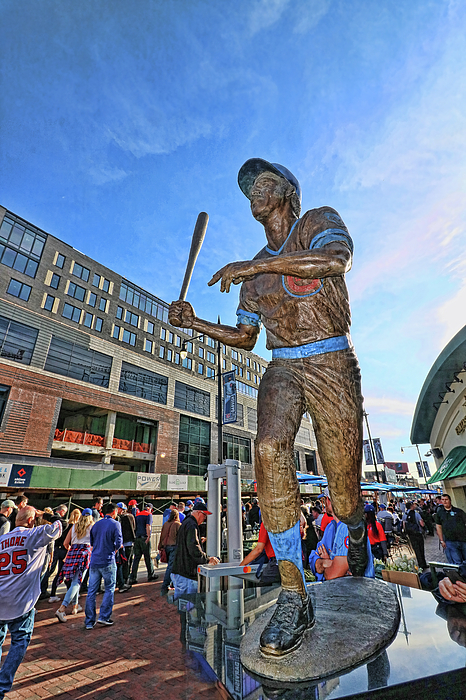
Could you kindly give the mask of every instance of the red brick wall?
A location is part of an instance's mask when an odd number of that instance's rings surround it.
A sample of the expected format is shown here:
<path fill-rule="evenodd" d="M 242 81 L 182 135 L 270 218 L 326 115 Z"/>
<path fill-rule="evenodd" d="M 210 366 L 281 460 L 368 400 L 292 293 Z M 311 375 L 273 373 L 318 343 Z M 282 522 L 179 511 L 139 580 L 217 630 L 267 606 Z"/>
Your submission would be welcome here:
<path fill-rule="evenodd" d="M 11 387 L 6 416 L 3 421 L 4 432 L 0 432 L 0 452 L 50 457 L 49 445 L 52 432 L 55 428 L 54 421 L 55 410 L 59 399 L 66 399 L 105 409 L 159 422 L 157 472 L 176 473 L 177 467 L 179 424 L 179 413 L 162 406 L 140 402 L 120 394 L 113 394 L 87 386 L 78 385 L 69 380 L 52 377 L 25 368 L 0 364 L 0 383 Z M 160 457 L 161 452 L 165 453 L 165 458 Z"/>

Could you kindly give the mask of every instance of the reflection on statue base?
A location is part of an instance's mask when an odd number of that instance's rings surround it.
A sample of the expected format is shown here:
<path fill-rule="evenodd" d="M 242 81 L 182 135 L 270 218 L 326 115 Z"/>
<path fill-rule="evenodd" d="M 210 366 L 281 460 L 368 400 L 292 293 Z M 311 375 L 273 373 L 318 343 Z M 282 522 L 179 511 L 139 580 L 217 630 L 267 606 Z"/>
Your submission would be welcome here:
<path fill-rule="evenodd" d="M 400 609 L 394 590 L 386 583 L 372 579 L 346 577 L 309 587 L 316 618 L 315 626 L 306 632 L 300 648 L 278 659 L 262 655 L 259 648 L 260 635 L 277 607 L 273 606 L 253 622 L 241 642 L 241 661 L 246 670 L 261 678 L 273 679 L 282 683 L 313 681 L 340 675 L 376 657 L 394 638 L 397 632 L 400 618 Z"/>

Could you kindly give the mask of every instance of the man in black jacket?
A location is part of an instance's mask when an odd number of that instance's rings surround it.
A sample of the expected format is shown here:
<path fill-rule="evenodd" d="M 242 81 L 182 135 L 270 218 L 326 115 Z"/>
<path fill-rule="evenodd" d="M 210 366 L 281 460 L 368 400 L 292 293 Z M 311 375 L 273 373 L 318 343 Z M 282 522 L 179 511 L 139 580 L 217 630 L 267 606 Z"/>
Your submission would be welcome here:
<path fill-rule="evenodd" d="M 197 567 L 201 564 L 218 564 L 219 560 L 215 557 L 208 557 L 202 549 L 200 538 L 199 527 L 211 513 L 203 502 L 199 502 L 194 505 L 192 513 L 184 519 L 177 536 L 177 548 L 172 570 L 172 579 L 175 585 L 175 598 L 183 594 L 197 593 Z"/>

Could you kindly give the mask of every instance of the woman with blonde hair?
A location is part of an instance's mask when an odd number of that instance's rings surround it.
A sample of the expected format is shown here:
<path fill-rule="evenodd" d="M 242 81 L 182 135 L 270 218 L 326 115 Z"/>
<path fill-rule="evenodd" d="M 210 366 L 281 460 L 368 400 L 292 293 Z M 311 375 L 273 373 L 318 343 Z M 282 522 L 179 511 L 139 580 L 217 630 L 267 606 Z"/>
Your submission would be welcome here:
<path fill-rule="evenodd" d="M 72 526 L 67 535 L 64 542 L 64 546 L 68 551 L 65 559 L 63 568 L 59 576 L 59 583 L 64 579 L 69 587 L 62 604 L 55 614 L 60 622 L 66 622 L 67 619 L 65 611 L 67 606 L 73 604 L 72 613 L 74 615 L 82 611 L 82 607 L 78 603 L 79 590 L 84 572 L 89 568 L 90 557 L 91 553 L 90 536 L 90 531 L 94 523 L 91 508 L 84 509 L 78 522 Z"/>
<path fill-rule="evenodd" d="M 52 585 L 50 597 L 48 601 L 50 603 L 55 603 L 60 601 L 60 599 L 56 594 L 61 572 L 64 564 L 64 559 L 58 559 L 58 569 L 56 574 L 53 580 Z M 78 507 L 71 512 L 66 528 L 64 532 L 64 536 L 63 541 L 65 540 L 67 535 L 72 528 L 73 525 L 77 523 L 81 516 L 81 512 Z M 49 508 L 45 508 L 43 512 L 50 512 L 53 516 L 53 511 Z"/>

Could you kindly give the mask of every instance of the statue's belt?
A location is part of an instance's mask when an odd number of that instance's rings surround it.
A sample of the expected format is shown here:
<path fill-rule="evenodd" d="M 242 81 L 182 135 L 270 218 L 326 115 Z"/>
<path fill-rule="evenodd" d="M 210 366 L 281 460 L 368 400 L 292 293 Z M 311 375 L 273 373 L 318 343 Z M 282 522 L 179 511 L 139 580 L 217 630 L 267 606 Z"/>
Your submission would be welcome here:
<path fill-rule="evenodd" d="M 290 347 L 276 348 L 272 350 L 272 359 L 299 359 L 321 354 L 347 349 L 352 346 L 347 335 L 332 337 L 295 347 Z"/>

